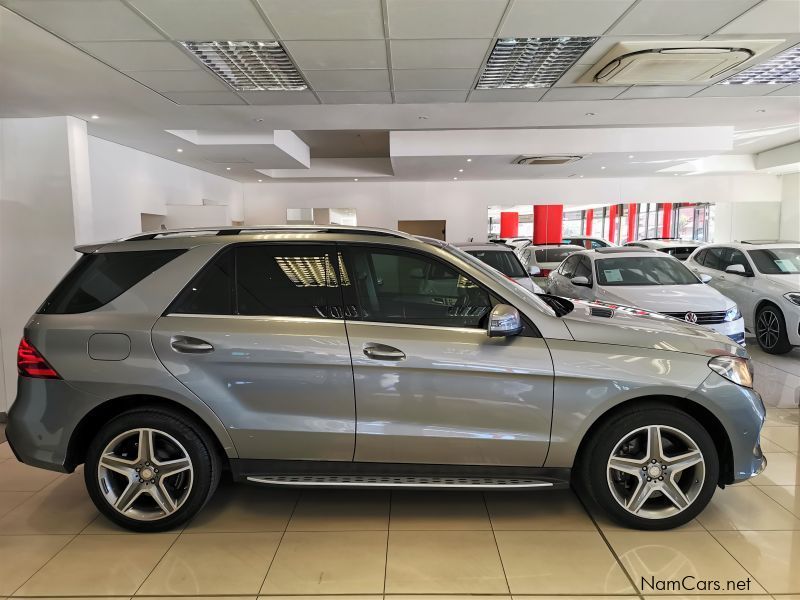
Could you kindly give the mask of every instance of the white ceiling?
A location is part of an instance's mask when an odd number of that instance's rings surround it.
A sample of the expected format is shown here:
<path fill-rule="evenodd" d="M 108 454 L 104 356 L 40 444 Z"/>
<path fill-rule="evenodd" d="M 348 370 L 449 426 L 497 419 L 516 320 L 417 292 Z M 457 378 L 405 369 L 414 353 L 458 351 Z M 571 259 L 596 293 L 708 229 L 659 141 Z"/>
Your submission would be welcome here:
<path fill-rule="evenodd" d="M 292 130 L 309 145 L 311 156 L 325 159 L 390 157 L 385 141 L 388 130 L 578 128 L 665 127 L 727 125 L 735 128 L 733 153 L 753 153 L 800 140 L 800 86 L 757 85 L 579 86 L 575 81 L 618 41 L 645 39 L 773 39 L 782 40 L 769 54 L 800 44 L 800 0 L 0 0 L 0 117 L 71 114 L 88 120 L 91 134 L 238 180 L 253 181 L 264 176 L 257 169 L 284 169 L 285 164 L 269 164 L 265 156 L 234 145 L 213 155 L 210 148 L 184 143 L 183 153 L 176 154 L 176 139 L 165 130 L 204 130 L 232 133 Z M 478 74 L 498 36 L 596 36 L 601 37 L 552 88 L 474 90 Z M 280 40 L 310 85 L 306 91 L 235 92 L 187 53 L 178 40 Z M 661 168 L 636 166 L 623 153 L 603 153 L 602 160 L 619 175 L 658 174 Z M 444 171 L 423 164 L 394 174 L 399 179 L 446 178 Z M 605 176 L 594 171 L 595 158 L 576 163 L 574 176 Z M 509 169 L 487 164 L 480 176 L 487 179 L 506 177 Z M 355 132 L 372 132 L 385 140 L 365 145 Z M 220 155 L 248 158 L 240 164 L 218 162 Z M 335 172 L 327 162 L 317 172 Z"/>

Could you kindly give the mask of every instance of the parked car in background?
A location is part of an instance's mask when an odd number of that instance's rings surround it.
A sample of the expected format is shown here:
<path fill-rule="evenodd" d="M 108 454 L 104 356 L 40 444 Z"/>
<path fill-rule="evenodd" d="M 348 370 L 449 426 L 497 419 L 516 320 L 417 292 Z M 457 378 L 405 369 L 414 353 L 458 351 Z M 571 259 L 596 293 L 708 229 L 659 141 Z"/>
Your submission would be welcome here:
<path fill-rule="evenodd" d="M 326 225 L 145 233 L 115 242 L 78 247 L 83 255 L 26 324 L 17 357 L 18 389 L 5 432 L 16 459 L 44 469 L 72 473 L 80 464 L 89 494 L 102 514 L 127 529 L 152 532 L 181 527 L 207 504 L 225 471 L 236 481 L 266 486 L 497 489 L 560 489 L 572 484 L 584 500 L 627 527 L 666 530 L 692 521 L 710 501 L 717 487 L 748 480 L 766 467 L 759 438 L 766 409 L 752 385 L 752 366 L 745 350 L 712 330 L 650 313 L 639 314 L 528 292 L 470 254 L 395 231 Z"/>
<path fill-rule="evenodd" d="M 526 247 L 532 244 L 532 238 L 512 238 L 507 240 L 506 244 L 516 250 Z"/>
<path fill-rule="evenodd" d="M 744 322 L 736 303 L 712 287 L 703 284 L 711 277 L 696 275 L 674 257 L 662 255 L 652 250 L 618 247 L 579 252 L 571 255 L 550 275 L 547 289 L 549 293 L 567 297 L 636 307 L 670 316 L 693 324 L 704 325 L 726 336 L 742 346 L 745 341 Z"/>
<path fill-rule="evenodd" d="M 696 273 L 711 276 L 710 285 L 738 303 L 743 315 L 746 328 L 754 334 L 759 345 L 764 351 L 773 354 L 783 354 L 800 345 L 800 242 L 757 242 L 710 244 L 695 251 L 686 262 L 687 266 Z"/>
<path fill-rule="evenodd" d="M 613 247 L 617 245 L 600 237 L 584 236 L 565 236 L 561 243 L 581 246 L 590 250 L 606 247 Z"/>
<path fill-rule="evenodd" d="M 583 250 L 583 247 L 575 245 L 555 244 L 547 244 L 543 245 L 530 245 L 516 250 L 521 262 L 532 276 L 537 284 L 547 291 L 547 279 L 551 271 L 556 268 L 564 259 L 572 253 L 578 251 Z M 534 271 L 538 268 L 538 272 Z"/>
<path fill-rule="evenodd" d="M 493 244 L 459 243 L 455 243 L 454 246 L 475 257 L 494 268 L 507 277 L 534 293 L 543 293 L 543 289 L 536 284 L 514 251 L 508 246 Z"/>
<path fill-rule="evenodd" d="M 624 247 L 635 247 L 646 248 L 659 251 L 670 255 L 682 261 L 687 259 L 696 248 L 700 247 L 704 243 L 690 240 L 685 240 L 674 238 L 649 238 L 641 240 L 632 241 L 625 244 Z"/>

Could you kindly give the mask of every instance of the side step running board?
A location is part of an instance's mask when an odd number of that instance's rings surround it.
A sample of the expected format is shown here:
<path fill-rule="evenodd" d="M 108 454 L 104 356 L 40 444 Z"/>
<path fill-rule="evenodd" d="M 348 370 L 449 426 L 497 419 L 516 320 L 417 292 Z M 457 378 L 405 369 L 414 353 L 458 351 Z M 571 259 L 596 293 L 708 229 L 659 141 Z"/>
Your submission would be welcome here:
<path fill-rule="evenodd" d="M 246 478 L 249 482 L 267 485 L 315 487 L 395 487 L 418 488 L 475 489 L 511 489 L 560 487 L 552 481 L 532 478 L 490 477 L 415 476 L 373 475 L 276 475 L 253 475 Z"/>

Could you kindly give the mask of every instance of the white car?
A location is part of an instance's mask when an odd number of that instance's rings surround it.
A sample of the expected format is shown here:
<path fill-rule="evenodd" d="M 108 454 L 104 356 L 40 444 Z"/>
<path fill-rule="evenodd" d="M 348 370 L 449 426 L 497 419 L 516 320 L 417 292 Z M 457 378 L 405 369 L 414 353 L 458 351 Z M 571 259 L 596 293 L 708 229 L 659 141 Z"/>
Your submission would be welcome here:
<path fill-rule="evenodd" d="M 709 278 L 696 275 L 677 259 L 651 250 L 618 247 L 579 252 L 569 257 L 550 275 L 547 289 L 550 294 L 639 308 L 677 318 L 694 324 L 707 326 L 743 345 L 745 337 L 743 319 L 736 303 L 705 283 Z"/>
<path fill-rule="evenodd" d="M 499 271 L 508 278 L 513 280 L 533 293 L 544 293 L 543 289 L 536 284 L 515 253 L 510 247 L 501 244 L 455 243 L 454 246 L 475 257 Z"/>
<path fill-rule="evenodd" d="M 655 250 L 668 254 L 682 261 L 686 260 L 696 248 L 700 247 L 704 243 L 691 240 L 685 240 L 674 238 L 646 238 L 648 239 L 639 240 L 626 243 L 623 247 L 637 247 Z"/>
<path fill-rule="evenodd" d="M 696 273 L 713 276 L 709 284 L 737 302 L 743 314 L 746 328 L 754 334 L 759 345 L 766 352 L 773 354 L 787 353 L 795 346 L 800 346 L 800 242 L 743 242 L 712 244 L 698 249 L 686 260 L 686 265 Z"/>
<path fill-rule="evenodd" d="M 553 270 L 568 256 L 577 251 L 584 250 L 581 246 L 574 245 L 554 244 L 547 244 L 543 245 L 530 245 L 520 248 L 515 251 L 525 267 L 532 276 L 537 284 L 546 289 L 549 273 Z"/>
<path fill-rule="evenodd" d="M 590 250 L 606 247 L 615 247 L 615 244 L 603 238 L 588 236 L 565 236 L 561 243 L 581 246 Z"/>

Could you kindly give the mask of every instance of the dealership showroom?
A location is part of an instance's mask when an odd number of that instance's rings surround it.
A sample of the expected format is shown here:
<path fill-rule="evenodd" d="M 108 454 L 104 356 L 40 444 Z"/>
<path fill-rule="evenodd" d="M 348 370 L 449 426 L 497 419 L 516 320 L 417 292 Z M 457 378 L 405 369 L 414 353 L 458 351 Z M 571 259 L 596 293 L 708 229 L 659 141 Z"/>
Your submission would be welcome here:
<path fill-rule="evenodd" d="M 504 600 L 680 597 L 800 600 L 800 0 L 0 0 L 0 599 L 185 599 Z"/>

